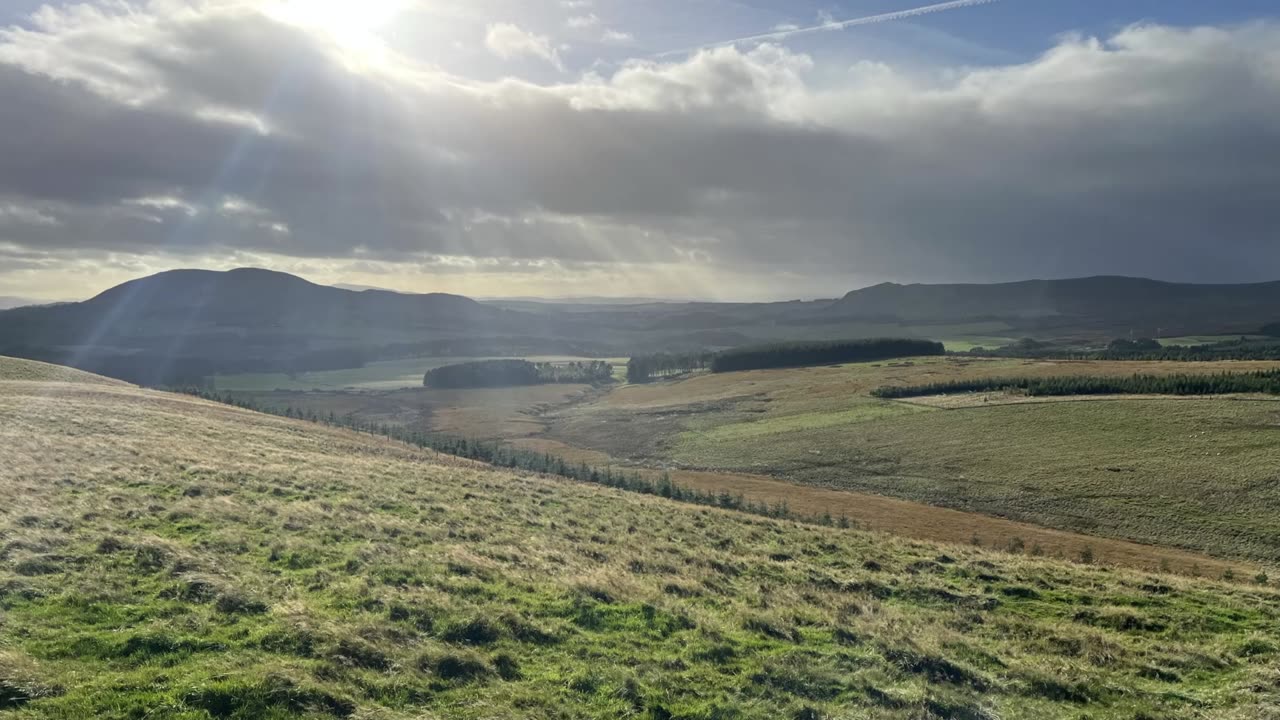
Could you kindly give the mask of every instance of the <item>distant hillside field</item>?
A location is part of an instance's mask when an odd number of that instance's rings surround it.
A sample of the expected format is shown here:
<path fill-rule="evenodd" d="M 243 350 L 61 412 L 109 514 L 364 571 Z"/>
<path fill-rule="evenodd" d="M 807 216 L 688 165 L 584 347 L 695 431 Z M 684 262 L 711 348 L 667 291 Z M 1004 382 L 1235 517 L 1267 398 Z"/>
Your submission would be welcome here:
<path fill-rule="evenodd" d="M 1247 577 L 1228 582 L 1122 571 L 752 517 L 557 480 L 500 472 L 381 439 L 123 385 L 0 382 L 0 493 L 23 501 L 0 505 L 0 710 L 14 718 L 459 718 L 886 718 L 1221 718 L 1243 720 L 1270 716 L 1280 709 L 1279 660 L 1280 593 Z"/>
<path fill-rule="evenodd" d="M 1238 373 L 1279 369 L 1277 362 L 1045 361 L 921 358 L 906 361 L 712 375 L 621 388 L 592 402 L 558 412 L 550 421 L 552 440 L 649 465 L 759 474 L 808 485 L 872 493 L 1070 531 L 1272 563 L 1280 560 L 1280 494 L 1273 479 L 1280 457 L 1277 435 L 1280 400 L 1251 397 L 1178 398 L 1117 396 L 1104 402 L 1088 395 L 1071 402 L 1013 402 L 998 392 L 955 397 L 960 402 L 892 401 L 870 397 L 875 388 L 1007 377 L 1101 376 Z"/>

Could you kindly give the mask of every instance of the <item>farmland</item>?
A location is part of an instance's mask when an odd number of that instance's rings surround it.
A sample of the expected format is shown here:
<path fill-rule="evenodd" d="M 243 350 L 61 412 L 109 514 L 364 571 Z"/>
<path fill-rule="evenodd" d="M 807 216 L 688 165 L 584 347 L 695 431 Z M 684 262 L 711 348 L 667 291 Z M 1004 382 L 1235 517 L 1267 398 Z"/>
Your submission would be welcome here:
<path fill-rule="evenodd" d="M 424 373 L 428 370 L 462 362 L 497 358 L 481 358 L 438 356 L 371 362 L 360 368 L 299 373 L 292 375 L 281 373 L 256 373 L 215 376 L 212 386 L 219 390 L 256 392 L 279 390 L 298 391 L 321 390 L 353 390 L 380 391 L 422 387 Z M 597 359 L 563 355 L 527 356 L 530 362 L 563 364 L 572 361 L 586 361 Z M 626 358 L 606 359 L 616 366 L 625 364 Z"/>
<path fill-rule="evenodd" d="M 957 403 L 891 402 L 868 397 L 872 388 L 982 377 L 1196 373 L 1269 369 L 1276 363 L 1045 362 L 951 358 L 700 376 L 621 389 L 551 416 L 550 437 L 572 446 L 590 448 L 639 463 L 763 475 L 805 485 L 871 493 L 1076 532 L 1269 562 L 1280 560 L 1275 518 L 1280 505 L 1271 474 L 1280 458 L 1276 437 L 1279 403 L 1251 398 L 1203 398 L 1125 397 L 1104 401 L 1036 403 L 997 394 L 960 398 Z"/>
<path fill-rule="evenodd" d="M 1280 594 L 1245 577 L 1232 582 L 1125 571 L 748 516 L 542 477 L 499 472 L 378 438 L 127 386 L 9 379 L 0 383 L 0 484 L 28 501 L 0 509 L 0 609 L 0 695 L 11 717 L 23 718 L 163 715 L 169 717 L 585 718 L 644 717 L 927 717 L 1023 718 L 1262 717 L 1278 707 L 1273 672 L 1280 650 L 1269 636 L 1280 616 Z"/>

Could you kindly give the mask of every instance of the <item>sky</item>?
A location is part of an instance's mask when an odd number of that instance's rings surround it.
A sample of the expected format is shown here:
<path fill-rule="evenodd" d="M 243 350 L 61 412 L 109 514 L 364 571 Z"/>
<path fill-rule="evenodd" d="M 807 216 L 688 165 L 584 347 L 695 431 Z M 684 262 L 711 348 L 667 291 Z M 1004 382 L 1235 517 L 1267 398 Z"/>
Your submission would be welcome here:
<path fill-rule="evenodd" d="M 876 282 L 986 282 L 1113 273 L 1199 283 L 1280 280 L 1280 13 L 1273 0 L 842 0 L 361 0 L 98 0 L 76 4 L 7 0 L 0 5 L 0 295 L 46 300 L 79 299 L 128 279 L 172 268 L 269 267 L 323 282 L 483 296 L 630 296 L 752 300 L 830 297 Z"/>

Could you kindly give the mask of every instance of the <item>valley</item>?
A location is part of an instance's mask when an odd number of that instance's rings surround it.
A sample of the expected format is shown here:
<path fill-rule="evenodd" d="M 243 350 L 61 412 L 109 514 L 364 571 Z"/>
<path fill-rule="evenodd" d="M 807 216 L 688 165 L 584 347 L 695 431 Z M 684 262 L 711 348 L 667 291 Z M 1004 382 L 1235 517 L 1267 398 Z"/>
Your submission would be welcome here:
<path fill-rule="evenodd" d="M 867 394 L 883 383 L 913 384 L 949 378 L 1019 375 L 1110 374 L 1240 371 L 1276 367 L 1277 363 L 1043 362 L 948 357 L 824 367 L 694 375 L 646 384 L 599 388 L 552 385 L 464 390 L 334 391 L 231 393 L 279 413 L 284 409 L 499 442 L 593 465 L 664 471 L 684 485 L 773 504 L 783 502 L 804 514 L 845 516 L 865 526 L 918 538 L 971 544 L 1076 559 L 1086 550 L 1100 562 L 1215 576 L 1228 569 L 1249 577 L 1278 560 L 1269 512 L 1268 473 L 1275 460 L 1269 439 L 1280 403 L 1264 398 L 1070 398 L 1052 404 L 996 395 L 883 402 Z M 1236 459 L 1225 465 L 1219 452 Z"/>
<path fill-rule="evenodd" d="M 0 513 L 0 700 L 24 718 L 120 715 L 165 706 L 173 717 L 485 717 L 502 716 L 606 718 L 824 717 L 853 705 L 884 719 L 1066 717 L 1085 706 L 1094 718 L 1175 717 L 1194 707 L 1206 717 L 1252 717 L 1276 699 L 1221 691 L 1259 685 L 1278 651 L 1264 640 L 1278 613 L 1280 400 L 1264 391 L 1187 395 L 1194 380 L 1280 371 L 1280 359 L 1197 359 L 1272 356 L 1272 340 L 1255 335 L 1244 350 L 1228 335 L 1184 337 L 1197 354 L 1158 355 L 1159 344 L 1095 343 L 1076 360 L 1071 346 L 1018 341 L 1028 357 L 1002 356 L 980 347 L 1015 329 L 1012 321 L 927 322 L 912 326 L 871 321 L 861 329 L 953 332 L 941 345 L 916 336 L 831 342 L 824 333 L 853 325 L 762 322 L 753 333 L 778 345 L 678 350 L 659 342 L 640 356 L 548 351 L 566 338 L 516 340 L 437 317 L 458 336 L 397 345 L 397 358 L 353 360 L 309 340 L 291 348 L 334 367 L 256 365 L 261 357 L 156 390 L 33 359 L 0 358 L 4 487 L 29 503 Z M 646 337 L 634 316 L 602 335 L 578 315 L 669 312 L 670 308 L 477 307 L 449 299 L 469 313 L 535 313 L 543 330 L 565 321 L 578 347 L 623 348 L 601 338 Z M 455 457 L 425 448 L 429 436 L 494 449 Z M 226 339 L 229 320 L 201 305 L 190 322 Z M 1010 387 L 1054 382 L 1063 396 L 1042 396 Z M 427 373 L 441 382 L 495 383 L 499 387 L 423 387 Z M 831 362 L 832 353 L 881 353 L 882 360 Z M 1114 394 L 1069 394 L 1088 379 Z M 324 292 L 333 312 L 356 298 Z M 527 453 L 545 475 L 502 454 Z M 267 337 L 269 322 L 241 337 Z M 145 325 L 152 310 L 128 310 Z"/>

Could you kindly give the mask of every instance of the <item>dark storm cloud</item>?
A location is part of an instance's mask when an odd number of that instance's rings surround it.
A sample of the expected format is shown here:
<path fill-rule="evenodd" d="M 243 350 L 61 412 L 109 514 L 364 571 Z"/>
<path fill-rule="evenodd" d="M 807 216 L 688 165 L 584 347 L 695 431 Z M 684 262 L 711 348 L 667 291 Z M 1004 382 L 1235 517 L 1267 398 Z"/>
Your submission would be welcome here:
<path fill-rule="evenodd" d="M 0 242 L 31 250 L 97 249 L 140 253 L 251 249 L 295 257 L 394 260 L 434 255 L 627 263 L 693 260 L 743 268 L 836 269 L 901 277 L 981 279 L 1114 272 L 1184 278 L 1251 279 L 1269 274 L 1280 254 L 1274 227 L 1280 227 L 1280 29 L 1267 24 L 1227 29 L 1132 28 L 1104 42 L 1069 39 L 1028 65 L 914 76 L 868 63 L 818 84 L 810 59 L 770 46 L 748 53 L 722 48 L 677 64 L 633 63 L 611 76 L 550 87 L 519 82 L 473 83 L 393 58 L 388 64 L 365 64 L 323 38 L 243 8 L 209 5 L 125 27 L 115 16 L 93 13 L 0 40 L 0 106 Z"/>

